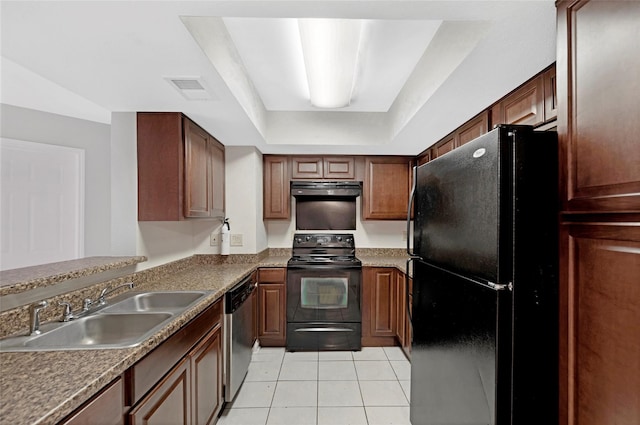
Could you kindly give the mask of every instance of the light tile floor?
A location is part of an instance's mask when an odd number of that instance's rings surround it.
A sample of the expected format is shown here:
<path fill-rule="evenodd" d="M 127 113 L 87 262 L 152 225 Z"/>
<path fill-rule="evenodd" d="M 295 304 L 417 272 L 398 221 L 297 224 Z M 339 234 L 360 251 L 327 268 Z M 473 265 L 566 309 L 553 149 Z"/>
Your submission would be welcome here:
<path fill-rule="evenodd" d="M 360 352 L 287 352 L 282 348 L 258 348 L 254 351 L 247 376 L 234 401 L 227 404 L 219 419 L 218 425 L 410 425 L 409 415 L 410 365 L 399 347 L 365 347 Z"/>

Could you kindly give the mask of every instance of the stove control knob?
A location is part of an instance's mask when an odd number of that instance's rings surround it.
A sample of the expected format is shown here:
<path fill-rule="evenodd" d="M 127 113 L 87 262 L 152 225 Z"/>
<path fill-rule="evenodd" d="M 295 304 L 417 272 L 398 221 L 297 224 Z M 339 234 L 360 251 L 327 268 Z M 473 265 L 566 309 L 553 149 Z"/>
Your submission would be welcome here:
<path fill-rule="evenodd" d="M 295 237 L 295 242 L 297 243 L 301 243 L 302 241 L 302 239 L 298 237 L 296 239 Z"/>
<path fill-rule="evenodd" d="M 336 239 L 339 243 L 340 242 L 342 241 L 342 236 L 337 236 Z"/>
<path fill-rule="evenodd" d="M 308 236 L 305 237 L 305 241 L 309 242 L 311 240 L 311 236 L 306 235 Z"/>

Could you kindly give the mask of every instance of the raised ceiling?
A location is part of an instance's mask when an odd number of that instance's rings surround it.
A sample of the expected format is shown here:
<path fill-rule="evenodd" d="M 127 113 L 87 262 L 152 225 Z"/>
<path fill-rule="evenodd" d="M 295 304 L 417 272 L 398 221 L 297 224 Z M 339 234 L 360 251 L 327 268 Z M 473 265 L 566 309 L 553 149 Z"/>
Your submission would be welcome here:
<path fill-rule="evenodd" d="M 109 123 L 111 112 L 134 111 L 182 111 L 228 146 L 253 145 L 264 153 L 417 154 L 555 60 L 555 10 L 554 1 L 233 1 L 82 1 L 70 2 L 2 1 L 2 102 Z M 361 19 L 364 23 L 364 43 L 351 105 L 330 111 L 315 108 L 309 103 L 296 19 L 303 17 Z M 185 96 L 170 83 L 170 79 L 197 79 L 204 90 Z"/>

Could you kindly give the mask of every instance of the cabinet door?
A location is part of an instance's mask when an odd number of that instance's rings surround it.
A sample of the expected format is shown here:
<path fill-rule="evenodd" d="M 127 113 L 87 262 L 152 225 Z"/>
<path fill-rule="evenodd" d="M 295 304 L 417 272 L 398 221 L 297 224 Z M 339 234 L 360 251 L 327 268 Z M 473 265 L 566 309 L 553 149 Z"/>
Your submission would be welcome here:
<path fill-rule="evenodd" d="M 176 113 L 137 113 L 137 156 L 138 186 L 138 221 L 175 221 L 183 219 L 184 211 L 184 170 L 183 115 Z"/>
<path fill-rule="evenodd" d="M 405 274 L 395 270 L 396 280 L 395 290 L 396 310 L 396 336 L 401 347 L 405 344 L 406 333 L 407 310 L 406 312 L 407 300 L 406 289 Z"/>
<path fill-rule="evenodd" d="M 211 182 L 211 216 L 216 217 L 225 217 L 225 147 L 215 139 L 211 138 L 209 142 L 209 150 L 211 158 L 211 165 L 212 169 L 211 174 L 212 181 Z"/>
<path fill-rule="evenodd" d="M 433 149 L 433 158 L 439 157 L 451 151 L 455 148 L 455 136 L 456 135 L 452 134 L 436 144 Z"/>
<path fill-rule="evenodd" d="M 420 155 L 417 159 L 417 164 L 418 166 L 422 165 L 431 161 L 432 157 L 431 149 L 428 150 Z"/>
<path fill-rule="evenodd" d="M 557 118 L 557 106 L 558 102 L 556 76 L 556 69 L 555 65 L 543 73 L 544 87 L 544 120 L 549 121 Z"/>
<path fill-rule="evenodd" d="M 637 216 L 635 226 L 625 222 L 566 224 L 561 228 L 560 319 L 560 397 L 561 425 L 640 424 L 640 224 Z"/>
<path fill-rule="evenodd" d="M 363 203 L 362 214 L 364 220 L 406 220 L 409 196 L 411 188 L 411 160 L 406 157 L 366 157 L 365 162 L 366 173 L 363 188 Z"/>
<path fill-rule="evenodd" d="M 222 391 L 223 379 L 222 344 L 222 327 L 218 325 L 195 347 L 190 356 L 192 389 L 191 393 L 193 425 L 208 425 L 214 423 L 223 404 L 223 395 Z"/>
<path fill-rule="evenodd" d="M 284 346 L 286 341 L 286 283 L 267 283 L 259 282 L 258 287 L 258 306 L 259 316 L 258 337 L 261 346 Z"/>
<path fill-rule="evenodd" d="M 333 157 L 323 157 L 323 176 L 325 179 L 338 180 L 351 180 L 355 179 L 355 158 L 347 156 L 337 156 Z"/>
<path fill-rule="evenodd" d="M 640 127 L 638 95 L 640 84 L 640 56 L 635 42 L 640 38 L 640 1 L 578 1 L 573 3 L 563 2 L 558 8 L 558 135 L 562 153 L 561 168 L 566 170 L 562 184 L 565 211 L 599 211 L 603 212 L 640 211 Z"/>
<path fill-rule="evenodd" d="M 191 425 L 190 383 L 189 370 L 189 358 L 186 357 L 170 372 L 163 378 L 160 382 L 129 414 L 129 423 L 132 425 Z"/>
<path fill-rule="evenodd" d="M 258 291 L 254 290 L 251 295 L 251 302 L 252 308 L 253 314 L 252 312 L 253 317 L 252 322 L 252 347 L 258 338 L 258 330 L 259 324 L 258 320 L 259 316 L 258 309 Z"/>
<path fill-rule="evenodd" d="M 323 159 L 320 157 L 291 157 L 292 167 L 292 179 L 323 179 Z"/>
<path fill-rule="evenodd" d="M 396 328 L 396 283 L 395 269 L 391 268 L 381 268 L 365 267 L 363 271 L 362 336 L 363 346 L 395 346 Z"/>
<path fill-rule="evenodd" d="M 407 301 L 408 307 L 408 312 L 405 312 L 406 316 L 405 327 L 405 336 L 404 343 L 402 346 L 403 351 L 409 359 L 411 355 L 412 335 L 412 325 L 411 321 L 412 307 L 412 303 L 413 283 L 412 279 L 408 278 L 406 284 L 408 287 L 408 297 Z"/>
<path fill-rule="evenodd" d="M 544 99 L 543 76 L 538 76 L 522 86 L 502 100 L 499 105 L 499 114 L 496 121 L 492 124 L 503 124 L 538 125 L 544 122 Z"/>
<path fill-rule="evenodd" d="M 124 394 L 122 378 L 118 378 L 110 384 L 91 400 L 80 408 L 69 417 L 58 424 L 60 425 L 124 425 Z"/>
<path fill-rule="evenodd" d="M 461 146 L 470 141 L 488 132 L 488 112 L 483 112 L 483 113 L 466 123 L 456 131 L 458 140 L 456 147 Z"/>
<path fill-rule="evenodd" d="M 184 213 L 185 217 L 209 217 L 211 214 L 211 207 L 212 203 L 211 196 L 212 192 L 211 181 L 211 175 L 212 167 L 209 144 L 209 138 L 208 134 L 185 118 L 185 209 Z"/>
<path fill-rule="evenodd" d="M 264 192 L 263 201 L 264 202 L 263 215 L 264 219 L 290 219 L 290 206 L 291 202 L 290 191 L 289 162 L 287 156 L 265 156 L 263 165 L 264 169 L 263 188 Z"/>

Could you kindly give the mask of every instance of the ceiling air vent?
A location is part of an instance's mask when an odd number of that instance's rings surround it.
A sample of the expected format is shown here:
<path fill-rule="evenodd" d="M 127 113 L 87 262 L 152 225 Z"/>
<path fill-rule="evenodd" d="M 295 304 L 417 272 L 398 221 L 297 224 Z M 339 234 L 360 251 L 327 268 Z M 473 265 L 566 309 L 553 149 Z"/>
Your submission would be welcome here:
<path fill-rule="evenodd" d="M 167 77 L 165 78 L 186 100 L 218 100 L 214 95 L 213 97 L 211 90 L 207 88 L 205 83 L 198 77 Z"/>

